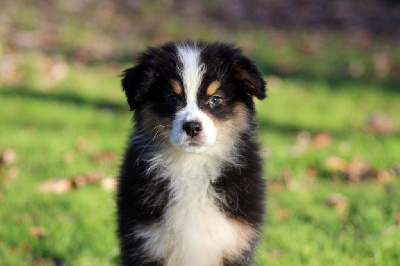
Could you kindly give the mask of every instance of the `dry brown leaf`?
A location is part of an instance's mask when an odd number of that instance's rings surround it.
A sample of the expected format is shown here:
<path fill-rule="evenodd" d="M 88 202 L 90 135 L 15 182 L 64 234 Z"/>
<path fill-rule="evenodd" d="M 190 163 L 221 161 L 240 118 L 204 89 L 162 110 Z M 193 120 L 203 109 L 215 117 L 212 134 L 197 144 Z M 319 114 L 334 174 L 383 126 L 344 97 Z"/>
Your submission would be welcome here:
<path fill-rule="evenodd" d="M 2 201 L 4 196 L 3 195 L 0 191 L 0 203 Z"/>
<path fill-rule="evenodd" d="M 2 160 L 2 162 L 6 165 L 10 165 L 14 163 L 16 159 L 16 154 L 13 148 L 7 148 L 7 149 L 3 151 L 1 156 Z"/>
<path fill-rule="evenodd" d="M 108 151 L 109 152 L 105 152 L 99 153 L 91 157 L 92 162 L 97 163 L 114 163 L 116 159 L 116 157 L 115 153 Z"/>
<path fill-rule="evenodd" d="M 104 190 L 110 191 L 115 190 L 115 189 L 117 186 L 117 179 L 115 178 L 105 178 L 101 180 L 100 185 Z"/>
<path fill-rule="evenodd" d="M 17 165 L 12 165 L 14 166 L 11 166 L 8 172 L 8 177 L 11 179 L 16 179 L 18 177 L 19 173 L 19 167 L 15 166 Z"/>
<path fill-rule="evenodd" d="M 330 194 L 326 200 L 327 207 L 328 206 L 335 209 L 338 213 L 343 213 L 348 207 L 348 199 L 343 195 L 338 193 L 334 193 L 336 194 Z"/>
<path fill-rule="evenodd" d="M 78 175 L 78 176 L 71 178 L 72 183 L 74 188 L 78 188 L 82 187 L 86 185 L 87 181 L 86 177 L 83 175 Z"/>
<path fill-rule="evenodd" d="M 38 191 L 46 193 L 51 193 L 60 194 L 69 191 L 69 190 L 84 187 L 87 183 L 96 184 L 101 184 L 102 180 L 103 180 L 104 174 L 99 172 L 90 172 L 68 178 L 55 178 L 47 180 L 37 186 Z M 106 181 L 106 183 L 110 183 L 110 181 Z"/>
<path fill-rule="evenodd" d="M 294 175 L 291 167 L 290 166 L 286 166 L 285 168 L 284 166 L 282 173 L 282 177 L 285 187 L 290 190 L 296 190 L 300 188 L 301 188 L 302 184 L 296 180 L 294 179 Z"/>
<path fill-rule="evenodd" d="M 17 247 L 10 247 L 10 253 L 13 254 L 17 254 L 19 251 Z"/>
<path fill-rule="evenodd" d="M 400 224 L 400 212 L 398 212 L 397 214 L 396 212 L 395 218 L 395 222 L 396 224 Z"/>
<path fill-rule="evenodd" d="M 400 176 L 400 164 L 397 164 L 392 168 L 394 172 L 396 177 L 399 176 Z"/>
<path fill-rule="evenodd" d="M 306 171 L 306 177 L 309 179 L 314 179 L 317 175 L 317 169 L 315 167 L 311 166 L 307 168 Z"/>
<path fill-rule="evenodd" d="M 376 178 L 380 181 L 384 182 L 388 182 L 395 178 L 396 177 L 396 173 L 395 173 L 394 169 L 391 169 L 387 170 L 381 170 L 376 172 Z"/>
<path fill-rule="evenodd" d="M 346 172 L 349 165 L 349 162 L 341 158 L 334 156 L 329 156 L 325 161 L 326 166 L 331 170 L 335 171 L 344 172 L 342 173 Z"/>
<path fill-rule="evenodd" d="M 24 251 L 28 251 L 32 248 L 31 247 L 29 243 L 24 243 L 22 246 L 22 250 Z"/>
<path fill-rule="evenodd" d="M 386 170 L 377 170 L 367 163 L 358 158 L 354 158 L 350 161 L 345 160 L 341 158 L 333 156 L 329 156 L 325 161 L 327 168 L 333 171 L 337 171 L 343 174 L 347 179 L 351 181 L 358 182 L 365 180 L 369 178 L 374 178 L 380 181 L 385 182 L 392 180 L 396 176 L 396 172 L 394 168 Z"/>
<path fill-rule="evenodd" d="M 369 116 L 367 120 L 367 128 L 373 132 L 377 134 L 386 135 L 392 134 L 396 132 L 396 128 L 392 121 L 384 114 L 382 112 L 376 111 Z"/>
<path fill-rule="evenodd" d="M 100 181 L 104 178 L 104 174 L 100 172 L 90 172 L 83 174 L 83 175 L 88 183 L 96 184 L 100 183 Z"/>
<path fill-rule="evenodd" d="M 357 181 L 355 182 L 361 181 L 366 178 L 371 177 L 375 174 L 371 168 L 371 166 L 364 162 L 359 159 L 356 158 L 351 161 L 346 170 L 345 173 L 347 177 L 350 181 Z"/>
<path fill-rule="evenodd" d="M 90 146 L 89 141 L 86 139 L 82 137 L 80 137 L 76 140 L 75 144 L 76 148 L 80 151 L 84 151 L 84 152 L 89 150 Z"/>
<path fill-rule="evenodd" d="M 37 186 L 38 191 L 45 193 L 52 193 L 59 194 L 64 193 L 72 189 L 73 187 L 73 183 L 71 179 L 67 178 L 58 178 L 54 179 L 51 179 L 47 180 Z"/>
<path fill-rule="evenodd" d="M 37 226 L 32 226 L 30 229 L 30 234 L 35 237 L 42 237 L 46 235 L 46 231 L 43 227 Z"/>
<path fill-rule="evenodd" d="M 331 134 L 329 133 L 319 133 L 315 135 L 314 135 L 312 139 L 312 145 L 317 148 L 321 148 L 329 146 L 332 142 L 333 139 Z"/>
<path fill-rule="evenodd" d="M 290 151 L 292 156 L 296 156 L 295 157 L 299 156 L 303 153 L 307 151 L 310 147 L 311 141 L 311 135 L 309 132 L 305 131 L 302 131 L 298 133 L 296 138 L 296 142 L 295 146 L 291 147 Z"/>
<path fill-rule="evenodd" d="M 34 258 L 34 260 L 33 260 L 35 265 L 59 265 L 55 263 L 54 259 L 48 258 L 36 257 L 38 258 Z"/>
<path fill-rule="evenodd" d="M 268 187 L 267 185 L 268 190 L 275 192 L 279 192 L 279 191 L 283 190 L 283 189 L 285 186 L 285 182 L 282 180 L 277 180 L 273 181 L 269 181 L 268 183 Z"/>
<path fill-rule="evenodd" d="M 290 210 L 286 209 L 282 209 L 278 211 L 277 216 L 279 220 L 284 220 L 290 218 L 291 214 Z"/>

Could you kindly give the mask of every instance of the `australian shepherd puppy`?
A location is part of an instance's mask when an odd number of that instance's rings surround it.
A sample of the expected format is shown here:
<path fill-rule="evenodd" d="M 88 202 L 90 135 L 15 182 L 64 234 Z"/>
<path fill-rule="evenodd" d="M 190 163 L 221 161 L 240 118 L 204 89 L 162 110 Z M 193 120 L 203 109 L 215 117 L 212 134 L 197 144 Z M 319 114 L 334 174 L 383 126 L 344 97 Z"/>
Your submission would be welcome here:
<path fill-rule="evenodd" d="M 256 126 L 254 117 L 255 111 L 253 96 L 262 99 L 266 97 L 265 83 L 259 70 L 240 50 L 227 43 L 175 42 L 158 47 L 150 48 L 140 56 L 137 66 L 124 71 L 122 83 L 130 108 L 134 111 L 134 131 L 121 168 L 117 200 L 118 212 L 118 228 L 123 265 L 215 266 L 226 265 L 252 265 L 254 254 L 263 223 L 265 186 L 262 174 L 262 162 L 258 152 L 258 146 L 254 140 Z"/>

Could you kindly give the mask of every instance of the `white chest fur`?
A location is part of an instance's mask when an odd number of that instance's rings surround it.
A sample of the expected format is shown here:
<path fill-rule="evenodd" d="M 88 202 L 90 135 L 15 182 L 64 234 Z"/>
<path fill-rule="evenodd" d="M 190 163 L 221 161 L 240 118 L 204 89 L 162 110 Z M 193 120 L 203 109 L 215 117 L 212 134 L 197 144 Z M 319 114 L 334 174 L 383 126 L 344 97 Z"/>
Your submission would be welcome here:
<path fill-rule="evenodd" d="M 233 258 L 241 254 L 245 250 L 249 248 L 248 242 L 253 236 L 251 228 L 245 224 L 229 218 L 221 212 L 216 203 L 217 194 L 211 185 L 211 181 L 220 174 L 219 162 L 198 154 L 179 156 L 179 155 L 160 156 L 152 161 L 153 165 L 159 171 L 165 173 L 164 178 L 170 178 L 170 198 L 162 220 L 154 225 L 138 227 L 135 234 L 145 239 L 144 252 L 154 258 L 163 259 L 167 266 L 181 266 L 188 265 L 199 266 L 222 265 L 222 258 Z"/>

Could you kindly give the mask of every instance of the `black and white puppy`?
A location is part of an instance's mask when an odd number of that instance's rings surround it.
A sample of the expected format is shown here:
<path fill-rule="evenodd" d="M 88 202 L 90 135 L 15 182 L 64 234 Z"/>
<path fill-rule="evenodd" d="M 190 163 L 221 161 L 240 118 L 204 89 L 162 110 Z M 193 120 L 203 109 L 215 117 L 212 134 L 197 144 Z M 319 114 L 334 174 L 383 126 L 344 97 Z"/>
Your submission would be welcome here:
<path fill-rule="evenodd" d="M 123 265 L 159 265 L 182 266 L 252 265 L 255 250 L 263 223 L 265 186 L 262 176 L 262 162 L 258 153 L 258 146 L 254 140 L 256 126 L 254 118 L 255 111 L 253 97 L 266 98 L 265 83 L 260 72 L 253 63 L 232 45 L 220 43 L 186 42 L 176 42 L 149 49 L 141 55 L 135 67 L 125 70 L 122 83 L 129 104 L 134 113 L 135 130 L 125 156 L 120 175 L 117 201 L 118 211 L 118 227 Z"/>

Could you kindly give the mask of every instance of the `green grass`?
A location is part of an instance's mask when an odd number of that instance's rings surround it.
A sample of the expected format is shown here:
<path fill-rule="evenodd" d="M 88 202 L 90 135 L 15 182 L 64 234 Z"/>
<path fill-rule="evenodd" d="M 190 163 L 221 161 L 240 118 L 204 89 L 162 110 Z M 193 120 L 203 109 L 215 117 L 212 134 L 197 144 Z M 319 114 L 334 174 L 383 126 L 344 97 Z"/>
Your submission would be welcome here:
<path fill-rule="evenodd" d="M 400 181 L 398 177 L 387 182 L 374 180 L 358 183 L 349 182 L 325 167 L 326 157 L 333 155 L 347 159 L 360 158 L 378 170 L 387 169 L 400 162 L 399 134 L 384 136 L 371 133 L 365 129 L 365 120 L 372 111 L 379 110 L 385 113 L 395 125 L 400 125 L 400 101 L 399 92 L 387 89 L 382 85 L 360 81 L 350 81 L 339 84 L 319 79 L 313 80 L 296 77 L 283 79 L 269 76 L 269 98 L 257 103 L 259 123 L 259 139 L 268 158 L 265 164 L 266 179 L 270 181 L 265 229 L 257 255 L 257 265 L 398 265 L 400 261 L 399 243 L 400 229 L 395 220 L 396 213 L 400 213 Z M 111 164 L 98 164 L 91 161 L 91 156 L 108 150 L 121 156 L 130 130 L 130 113 L 120 89 L 118 75 L 122 67 L 111 70 L 103 66 L 88 68 L 78 64 L 68 63 L 69 71 L 66 77 L 55 86 L 47 88 L 42 86 L 46 81 L 43 73 L 33 73 L 30 79 L 24 79 L 16 86 L 3 85 L 0 91 L 0 148 L 14 148 L 17 158 L 14 164 L 20 171 L 16 179 L 7 178 L 11 166 L 6 166 L 0 177 L 3 198 L 0 203 L 0 256 L 2 265 L 23 265 L 41 262 L 51 264 L 56 258 L 70 265 L 102 265 L 117 264 L 119 255 L 116 235 L 114 193 L 102 190 L 98 185 L 91 185 L 59 195 L 38 192 L 36 186 L 48 178 L 73 176 L 81 173 L 99 171 L 108 176 L 116 176 L 118 172 L 118 160 Z M 324 148 L 309 148 L 297 155 L 290 151 L 296 144 L 297 134 L 302 131 L 312 134 L 327 132 L 332 135 L 332 143 Z M 348 208 L 342 213 L 326 206 L 325 201 L 332 193 L 340 193 L 348 198 Z M 286 170 L 293 185 L 276 187 Z M 45 228 L 45 235 L 38 237 L 29 233 L 33 225 Z M 311 166 L 318 173 L 311 177 L 306 174 Z M 37 59 L 44 55 L 33 54 L 27 54 Z M 281 216 L 282 210 L 290 214 Z"/>
<path fill-rule="evenodd" d="M 119 261 L 115 214 L 114 192 L 106 191 L 96 185 L 90 185 L 58 195 L 42 193 L 37 190 L 37 185 L 50 178 L 69 177 L 88 172 L 99 172 L 114 178 L 131 129 L 131 116 L 120 86 L 119 75 L 135 52 L 150 44 L 186 38 L 236 42 L 253 58 L 267 76 L 269 98 L 257 103 L 259 127 L 258 138 L 265 156 L 265 176 L 269 185 L 265 228 L 257 254 L 256 265 L 400 265 L 400 223 L 395 217 L 400 215 L 400 176 L 385 181 L 373 179 L 361 182 L 349 182 L 339 173 L 326 166 L 326 160 L 330 155 L 349 160 L 358 158 L 379 172 L 400 164 L 400 133 L 381 135 L 368 131 L 365 122 L 371 113 L 381 110 L 400 130 L 400 49 L 383 39 L 374 39 L 363 45 L 357 36 L 347 36 L 330 32 L 279 32 L 244 25 L 233 29 L 201 22 L 191 16 L 177 16 L 163 7 L 151 4 L 143 6 L 143 14 L 127 15 L 130 20 L 105 7 L 75 14 L 62 10 L 61 2 L 54 3 L 56 16 L 47 21 L 46 5 L 38 5 L 21 1 L 6 1 L 0 15 L 3 19 L 0 30 L 0 153 L 8 148 L 15 151 L 17 160 L 11 165 L 0 164 L 0 265 L 54 264 L 57 259 L 67 265 L 116 265 Z M 301 152 L 294 152 L 300 132 L 307 134 L 329 133 L 333 141 L 324 148 L 308 147 Z M 13 32 L 35 39 L 52 35 L 42 30 L 48 22 L 56 32 L 50 44 L 27 48 L 15 46 Z M 348 206 L 342 213 L 326 205 L 326 199 L 335 192 L 347 197 Z M 113 163 L 94 163 L 92 157 L 103 152 L 112 152 L 117 158 Z M 378 57 L 389 57 L 390 66 L 379 69 Z M 30 232 L 34 226 L 45 229 L 44 235 L 36 236 Z M 16 178 L 9 177 L 15 169 L 20 170 Z"/>

